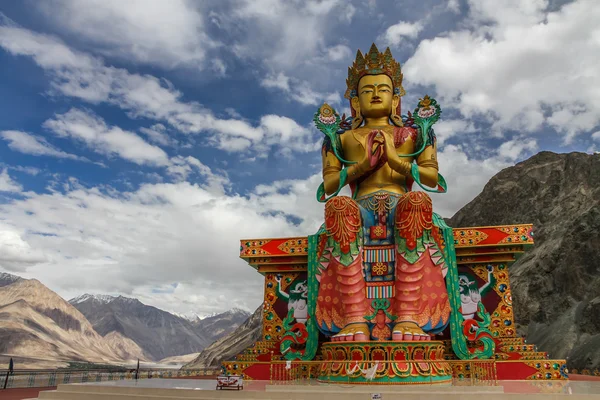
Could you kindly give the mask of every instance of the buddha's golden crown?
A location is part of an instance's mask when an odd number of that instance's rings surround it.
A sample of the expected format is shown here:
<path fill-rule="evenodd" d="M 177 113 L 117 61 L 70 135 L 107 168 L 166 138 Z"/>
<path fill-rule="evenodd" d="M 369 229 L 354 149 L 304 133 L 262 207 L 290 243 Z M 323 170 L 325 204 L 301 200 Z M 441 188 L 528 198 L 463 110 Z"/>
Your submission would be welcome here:
<path fill-rule="evenodd" d="M 384 53 L 380 53 L 374 42 L 366 55 L 364 55 L 358 49 L 356 59 L 352 66 L 348 68 L 347 88 L 344 97 L 349 99 L 355 96 L 359 80 L 366 75 L 373 75 L 384 74 L 389 76 L 393 83 L 395 94 L 402 96 L 406 93 L 402 86 L 403 75 L 402 75 L 400 63 L 394 59 L 389 48 L 386 49 Z"/>

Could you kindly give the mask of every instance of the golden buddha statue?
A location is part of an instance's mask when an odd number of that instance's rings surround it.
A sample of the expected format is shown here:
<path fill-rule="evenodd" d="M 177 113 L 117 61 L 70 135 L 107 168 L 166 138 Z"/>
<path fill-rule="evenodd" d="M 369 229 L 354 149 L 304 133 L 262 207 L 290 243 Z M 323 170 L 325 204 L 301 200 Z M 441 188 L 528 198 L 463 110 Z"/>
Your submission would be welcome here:
<path fill-rule="evenodd" d="M 374 44 L 365 56 L 359 50 L 355 62 L 349 69 L 345 97 L 350 100 L 352 115 L 351 129 L 326 137 L 322 150 L 323 170 L 322 197 L 333 194 L 325 203 L 325 231 L 319 252 L 320 267 L 317 276 L 319 287 L 315 316 L 319 329 L 335 341 L 402 340 L 431 340 L 431 334 L 439 333 L 448 324 L 450 309 L 445 282 L 446 266 L 442 255 L 443 239 L 433 221 L 431 198 L 423 191 L 411 191 L 413 182 L 440 189 L 435 136 L 432 129 L 418 130 L 411 116 L 401 118 L 401 98 L 404 94 L 400 64 L 392 58 L 389 48 L 382 54 Z M 420 100 L 417 118 L 429 118 L 436 112 L 434 101 L 427 96 Z M 335 120 L 329 105 L 321 106 L 318 119 L 325 125 Z M 335 196 L 346 183 L 352 188 L 353 197 Z"/>

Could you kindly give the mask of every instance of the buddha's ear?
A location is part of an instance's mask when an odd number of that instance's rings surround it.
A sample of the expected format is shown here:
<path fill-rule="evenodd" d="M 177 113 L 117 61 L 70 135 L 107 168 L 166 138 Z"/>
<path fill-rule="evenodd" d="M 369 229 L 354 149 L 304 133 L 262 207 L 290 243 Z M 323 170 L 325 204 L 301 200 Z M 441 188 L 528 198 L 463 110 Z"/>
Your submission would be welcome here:
<path fill-rule="evenodd" d="M 400 96 L 398 95 L 394 95 L 392 99 L 392 109 L 391 113 L 390 118 L 392 122 L 395 126 L 402 127 L 404 126 L 403 123 L 401 116 L 396 114 L 400 103 Z"/>
<path fill-rule="evenodd" d="M 350 103 L 352 107 L 355 112 L 355 116 L 353 119 L 351 127 L 352 129 L 356 129 L 362 125 L 363 121 L 363 117 L 360 110 L 360 105 L 359 101 L 358 96 L 354 96 L 356 97 L 352 97 Z"/>
<path fill-rule="evenodd" d="M 355 96 L 351 98 L 351 105 L 354 110 L 356 113 L 356 115 L 360 115 L 360 105 L 358 96 Z"/>
<path fill-rule="evenodd" d="M 400 103 L 400 96 L 395 94 L 392 99 L 392 107 L 393 113 L 395 112 L 398 107 L 398 106 Z"/>

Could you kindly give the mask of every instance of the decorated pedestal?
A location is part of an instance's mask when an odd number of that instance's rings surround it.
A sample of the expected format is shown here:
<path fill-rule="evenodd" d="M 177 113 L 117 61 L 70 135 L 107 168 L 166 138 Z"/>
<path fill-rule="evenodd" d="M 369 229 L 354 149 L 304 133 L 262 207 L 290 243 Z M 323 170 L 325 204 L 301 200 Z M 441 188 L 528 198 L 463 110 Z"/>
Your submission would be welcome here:
<path fill-rule="evenodd" d="M 468 326 L 476 331 L 478 320 L 475 312 L 481 304 L 490 316 L 489 327 L 494 343 L 494 350 L 489 369 L 499 380 L 567 380 L 566 360 L 550 360 L 546 353 L 537 351 L 536 347 L 517 336 L 508 268 L 533 242 L 532 225 L 515 225 L 511 226 L 478 227 L 453 230 L 461 289 L 474 296 L 465 296 L 461 309 L 464 318 L 474 322 Z M 300 349 L 306 344 L 302 335 L 289 335 L 289 316 L 301 323 L 311 317 L 306 310 L 308 247 L 308 239 L 305 237 L 241 240 L 240 256 L 265 277 L 263 313 L 263 338 L 233 360 L 223 363 L 226 374 L 243 375 L 245 379 L 273 380 L 273 363 L 285 364 L 285 356 L 280 349 Z M 372 367 L 377 360 L 388 360 L 380 363 L 371 382 L 391 383 L 448 382 L 450 377 L 469 379 L 476 373 L 473 361 L 459 358 L 453 351 L 450 334 L 446 330 L 428 342 L 331 342 L 325 337 L 320 338 L 316 355 L 311 363 L 306 363 L 304 369 L 319 371 L 317 376 L 320 380 L 359 383 L 365 379 L 364 371 Z M 425 361 L 422 365 L 418 363 L 394 364 L 394 360 Z M 331 361 L 347 361 L 336 364 Z"/>
<path fill-rule="evenodd" d="M 452 379 L 452 369 L 449 363 L 444 360 L 444 343 L 440 341 L 406 342 L 378 341 L 369 342 L 335 342 L 323 343 L 321 349 L 323 357 L 318 379 L 323 382 L 334 383 L 373 384 L 435 384 L 450 383 Z"/>

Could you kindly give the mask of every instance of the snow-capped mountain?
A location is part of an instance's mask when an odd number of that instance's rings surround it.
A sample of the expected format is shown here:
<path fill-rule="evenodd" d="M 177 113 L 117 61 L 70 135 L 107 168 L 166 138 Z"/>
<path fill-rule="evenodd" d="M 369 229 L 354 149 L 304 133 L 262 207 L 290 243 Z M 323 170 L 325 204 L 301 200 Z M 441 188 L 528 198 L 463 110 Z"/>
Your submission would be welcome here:
<path fill-rule="evenodd" d="M 105 336 L 113 332 L 117 332 L 137 343 L 153 360 L 158 360 L 168 357 L 198 352 L 211 343 L 210 339 L 199 335 L 194 325 L 187 320 L 152 306 L 146 305 L 135 299 L 122 296 L 94 295 L 85 294 L 70 300 L 71 304 L 81 312 L 91 323 L 100 335 Z"/>
<path fill-rule="evenodd" d="M 83 314 L 64 299 L 35 279 L 25 279 L 10 274 L 0 273 L 0 352 L 34 358 L 43 358 L 49 360 L 73 360 L 103 362 L 120 362 L 124 360 L 147 359 L 142 349 L 131 340 L 117 333 L 105 338 L 97 332 Z"/>
<path fill-rule="evenodd" d="M 0 336 L 10 340 L 0 340 L 0 353 L 11 353 L 34 357 L 42 353 L 49 359 L 66 359 L 108 361 L 130 360 L 139 358 L 143 360 L 159 360 L 167 357 L 184 355 L 199 352 L 214 341 L 231 332 L 247 319 L 250 313 L 236 308 L 223 313 L 202 316 L 192 312 L 176 315 L 142 303 L 135 298 L 98 294 L 85 294 L 66 301 L 35 279 L 26 279 L 7 273 L 0 273 L 0 329 Z"/>
<path fill-rule="evenodd" d="M 190 311 L 185 313 L 171 312 L 173 315 L 191 322 L 195 322 L 204 318 L 200 316 L 200 315 L 192 311 Z"/>
<path fill-rule="evenodd" d="M 22 279 L 21 277 L 14 275 L 8 273 L 0 272 L 0 287 L 6 286 Z"/>
<path fill-rule="evenodd" d="M 84 294 L 70 300 L 69 301 L 72 305 L 85 302 L 86 301 L 95 301 L 103 304 L 107 304 L 114 300 L 117 296 L 105 295 L 100 295 Z"/>
<path fill-rule="evenodd" d="M 229 311 L 206 317 L 192 324 L 197 328 L 197 332 L 204 337 L 209 338 L 211 343 L 234 331 L 249 318 L 251 314 L 247 311 L 238 308 L 234 308 Z"/>

